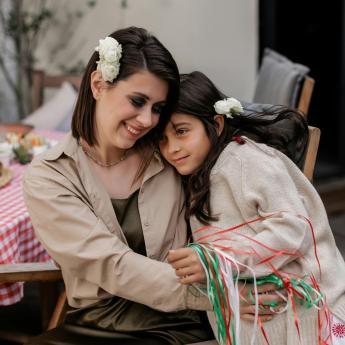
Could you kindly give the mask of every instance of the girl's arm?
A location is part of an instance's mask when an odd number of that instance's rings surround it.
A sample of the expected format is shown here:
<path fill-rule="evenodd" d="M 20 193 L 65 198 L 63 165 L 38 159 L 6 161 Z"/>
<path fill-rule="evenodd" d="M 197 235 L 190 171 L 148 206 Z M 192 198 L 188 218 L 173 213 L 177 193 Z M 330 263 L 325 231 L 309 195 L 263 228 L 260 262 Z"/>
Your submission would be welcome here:
<path fill-rule="evenodd" d="M 314 244 L 313 238 L 314 234 L 310 223 L 309 214 L 303 201 L 303 193 L 310 193 L 310 189 L 305 187 L 309 182 L 298 168 L 282 154 L 270 148 L 265 151 L 258 149 L 251 150 L 250 146 L 230 158 L 218 171 L 217 182 L 222 184 L 224 193 L 230 200 L 234 200 L 235 205 L 229 205 L 229 215 L 233 214 L 244 222 L 249 222 L 256 218 L 263 217 L 261 219 L 227 234 L 229 237 L 228 246 L 235 251 L 228 252 L 238 261 L 254 270 L 257 276 L 265 276 L 282 269 L 289 263 L 307 255 L 311 252 Z M 252 277 L 251 270 L 242 267 L 241 277 Z M 294 178 L 299 181 L 306 190 L 298 190 Z M 316 265 L 316 257 L 315 261 L 311 264 Z M 257 145 L 250 143 L 244 145 Z"/>

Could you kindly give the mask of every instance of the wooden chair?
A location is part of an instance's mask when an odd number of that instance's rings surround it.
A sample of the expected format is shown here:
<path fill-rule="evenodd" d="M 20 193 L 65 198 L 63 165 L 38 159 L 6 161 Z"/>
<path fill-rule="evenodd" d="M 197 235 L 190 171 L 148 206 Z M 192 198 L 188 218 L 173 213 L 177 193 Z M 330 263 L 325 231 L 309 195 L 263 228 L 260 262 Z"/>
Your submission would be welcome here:
<path fill-rule="evenodd" d="M 42 304 L 42 327 L 45 329 L 52 329 L 59 325 L 62 321 L 67 306 L 66 295 L 64 289 L 57 297 L 56 290 L 57 282 L 62 281 L 62 277 L 61 270 L 52 263 L 21 263 L 19 264 L 0 264 L 0 283 L 23 282 L 37 281 L 40 282 L 40 292 Z M 47 75 L 44 71 L 40 70 L 33 73 L 32 100 L 32 107 L 34 111 L 44 103 L 44 90 L 48 88 L 57 88 L 61 86 L 63 82 L 68 81 L 75 87 L 79 89 L 82 77 L 73 75 Z M 19 332 L 12 332 L 0 331 L 0 339 L 22 343 L 27 341 L 30 336 Z"/>
<path fill-rule="evenodd" d="M 296 108 L 302 111 L 306 116 L 308 113 L 309 107 L 313 91 L 315 80 L 308 75 L 310 69 L 306 66 L 293 62 L 281 54 L 271 49 L 267 48 L 264 51 L 262 62 L 258 74 L 253 98 L 253 102 L 256 103 L 284 105 L 292 108 Z"/>
<path fill-rule="evenodd" d="M 310 181 L 312 181 L 317 155 L 320 138 L 321 133 L 320 129 L 316 127 L 308 126 L 309 136 L 309 138 L 304 161 L 303 172 Z"/>
<path fill-rule="evenodd" d="M 62 318 L 65 306 L 65 291 L 61 292 L 60 296 L 57 299 L 56 292 L 56 285 L 52 286 L 52 282 L 62 281 L 62 277 L 61 270 L 56 265 L 51 262 L 45 263 L 29 263 L 7 264 L 0 264 L 0 283 L 26 282 L 35 281 L 40 282 L 40 293 L 42 308 L 42 327 L 45 329 L 52 329 L 62 322 Z M 21 343 L 25 343 L 31 336 L 20 332 L 0 331 L 0 339 Z"/>
<path fill-rule="evenodd" d="M 61 86 L 63 82 L 67 81 L 71 83 L 76 89 L 79 89 L 81 83 L 82 77 L 75 75 L 49 75 L 45 73 L 45 72 L 41 70 L 33 71 L 32 86 L 32 109 L 33 111 L 40 107 L 43 103 L 44 99 L 44 90 L 50 88 L 57 88 Z"/>
<path fill-rule="evenodd" d="M 307 117 L 309 109 L 309 108 L 314 87 L 315 83 L 315 80 L 309 76 L 306 76 L 303 83 L 300 94 L 298 103 L 297 108 L 298 109 L 303 112 Z"/>
<path fill-rule="evenodd" d="M 77 75 L 67 74 L 51 75 L 47 74 L 42 70 L 37 70 L 33 72 L 32 87 L 32 110 L 35 110 L 43 104 L 44 100 L 44 90 L 58 88 L 66 81 L 72 84 L 77 90 L 80 88 L 82 77 Z M 40 272 L 40 266 L 33 263 L 24 267 L 26 274 L 24 281 L 32 280 L 41 281 L 53 281 L 62 280 L 62 277 L 60 269 L 49 263 L 45 268 L 44 272 Z M 44 326 L 47 326 L 47 330 L 57 327 L 63 320 L 64 315 L 67 308 L 67 300 L 65 291 L 63 290 L 58 297 L 56 305 L 52 312 L 49 316 L 49 311 L 43 311 Z M 21 274 L 19 265 L 18 268 L 18 274 Z M 47 322 L 48 318 L 50 322 Z"/>

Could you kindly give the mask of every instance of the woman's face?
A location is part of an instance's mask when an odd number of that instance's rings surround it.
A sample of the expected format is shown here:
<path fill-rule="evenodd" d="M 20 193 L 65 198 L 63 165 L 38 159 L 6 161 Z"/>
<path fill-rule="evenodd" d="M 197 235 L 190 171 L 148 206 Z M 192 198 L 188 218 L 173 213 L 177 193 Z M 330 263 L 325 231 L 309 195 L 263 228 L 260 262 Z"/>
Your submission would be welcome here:
<path fill-rule="evenodd" d="M 182 175 L 188 175 L 194 173 L 203 163 L 210 149 L 211 144 L 203 124 L 198 118 L 191 115 L 180 113 L 172 114 L 171 121 L 170 121 L 164 131 L 163 136 L 159 144 L 160 150 L 165 159 Z"/>
<path fill-rule="evenodd" d="M 113 87 L 104 86 L 104 82 L 101 80 L 97 83 L 93 83 L 92 89 L 93 95 L 96 101 L 95 113 L 96 131 L 96 137 L 100 146 L 111 147 L 115 147 L 121 149 L 128 149 L 132 147 L 138 139 L 142 137 L 158 124 L 160 114 L 165 106 L 168 91 L 168 83 L 160 79 L 148 71 L 141 71 L 132 75 L 125 80 L 121 80 Z"/>

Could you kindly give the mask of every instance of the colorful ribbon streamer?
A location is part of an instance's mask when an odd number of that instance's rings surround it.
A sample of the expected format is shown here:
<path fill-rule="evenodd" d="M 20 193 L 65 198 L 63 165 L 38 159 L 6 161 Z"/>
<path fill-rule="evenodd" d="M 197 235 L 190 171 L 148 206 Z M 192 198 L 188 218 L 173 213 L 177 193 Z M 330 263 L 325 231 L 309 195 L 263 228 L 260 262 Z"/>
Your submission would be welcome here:
<path fill-rule="evenodd" d="M 304 258 L 300 253 L 290 253 L 286 251 L 268 247 L 247 235 L 244 237 L 254 244 L 251 248 L 243 250 L 236 248 L 236 242 L 231 238 L 218 236 L 230 233 L 245 236 L 233 231 L 252 223 L 262 221 L 275 215 L 275 213 L 266 217 L 260 217 L 228 229 L 221 229 L 209 226 L 199 229 L 194 233 L 199 233 L 206 230 L 213 230 L 213 232 L 199 238 L 198 242 L 189 244 L 197 253 L 204 268 L 207 279 L 206 293 L 213 307 L 217 323 L 217 338 L 219 343 L 223 345 L 240 345 L 240 298 L 249 298 L 255 306 L 255 320 L 253 326 L 253 333 L 250 344 L 255 344 L 255 336 L 257 327 L 259 327 L 268 345 L 269 341 L 259 317 L 259 308 L 268 308 L 274 313 L 286 312 L 289 303 L 292 309 L 295 326 L 300 337 L 299 323 L 297 313 L 297 305 L 307 308 L 315 308 L 318 312 L 319 345 L 328 343 L 328 339 L 323 339 L 321 335 L 324 325 L 321 321 L 321 311 L 323 312 L 328 326 L 330 318 L 328 309 L 323 295 L 320 290 L 316 280 L 311 272 L 302 277 L 281 272 L 274 267 L 273 262 L 279 256 L 286 256 L 298 258 Z M 272 283 L 287 294 L 287 302 L 284 309 L 275 310 L 279 306 L 278 302 L 260 303 L 257 287 L 267 283 Z M 236 259 L 236 254 L 256 256 L 256 265 L 265 265 L 269 267 L 272 274 L 262 277 L 257 277 L 253 267 L 246 266 Z M 253 291 L 247 296 L 241 296 L 238 285 L 240 281 L 253 284 Z M 317 254 L 315 237 L 311 222 L 304 217 L 299 216 L 308 222 L 313 236 L 315 257 L 320 270 L 320 264 Z M 260 257 L 254 246 L 259 246 L 265 249 L 270 254 L 266 257 Z M 251 272 L 251 278 L 241 279 L 242 271 Z M 212 241 L 213 236 L 218 237 Z M 225 244 L 227 240 L 229 245 Z"/>

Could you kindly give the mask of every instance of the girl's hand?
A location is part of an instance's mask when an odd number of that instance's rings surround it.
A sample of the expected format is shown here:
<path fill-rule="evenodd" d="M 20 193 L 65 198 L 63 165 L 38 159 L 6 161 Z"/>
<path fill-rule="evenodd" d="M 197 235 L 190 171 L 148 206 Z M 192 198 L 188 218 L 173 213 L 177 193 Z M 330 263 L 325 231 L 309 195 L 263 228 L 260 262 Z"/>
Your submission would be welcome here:
<path fill-rule="evenodd" d="M 248 321 L 254 321 L 255 317 L 255 302 L 249 297 L 250 291 L 254 295 L 254 284 L 245 284 L 239 282 L 240 302 L 240 315 L 241 319 Z M 275 284 L 268 283 L 266 284 L 257 286 L 259 302 L 263 304 L 270 302 L 276 302 L 281 303 L 281 307 L 275 307 L 274 310 L 279 312 L 281 308 L 285 308 L 286 302 L 283 291 L 280 291 L 281 296 L 277 295 L 274 291 L 280 290 Z M 270 308 L 264 309 L 259 308 L 258 313 L 262 322 L 270 321 L 274 316 L 274 312 L 269 309 Z"/>
<path fill-rule="evenodd" d="M 202 283 L 206 283 L 206 277 L 204 269 L 196 252 L 191 248 L 182 248 L 180 249 L 170 250 L 167 258 L 168 262 L 175 270 L 176 275 L 180 278 L 180 282 L 183 284 Z"/>

